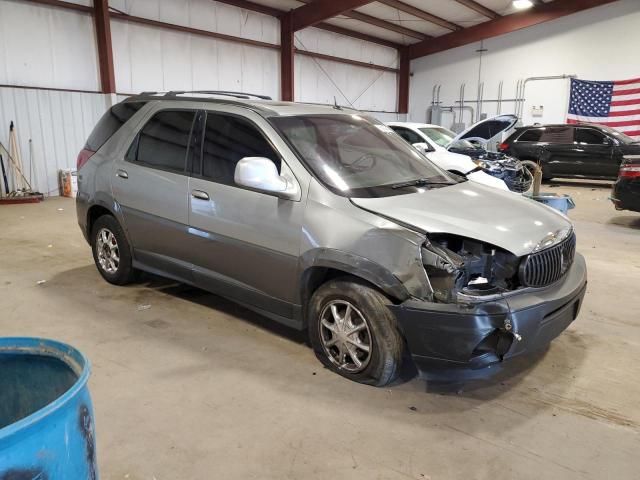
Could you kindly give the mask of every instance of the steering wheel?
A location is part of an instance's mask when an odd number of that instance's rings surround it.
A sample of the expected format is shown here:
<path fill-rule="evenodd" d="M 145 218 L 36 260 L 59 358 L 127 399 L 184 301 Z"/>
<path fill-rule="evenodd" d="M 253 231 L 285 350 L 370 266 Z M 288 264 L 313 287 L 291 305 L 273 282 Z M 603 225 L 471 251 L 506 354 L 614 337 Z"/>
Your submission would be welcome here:
<path fill-rule="evenodd" d="M 363 172 L 371 169 L 375 165 L 376 161 L 375 156 L 369 153 L 365 153 L 354 161 L 348 164 L 342 164 L 342 168 L 349 171 L 354 172 Z"/>

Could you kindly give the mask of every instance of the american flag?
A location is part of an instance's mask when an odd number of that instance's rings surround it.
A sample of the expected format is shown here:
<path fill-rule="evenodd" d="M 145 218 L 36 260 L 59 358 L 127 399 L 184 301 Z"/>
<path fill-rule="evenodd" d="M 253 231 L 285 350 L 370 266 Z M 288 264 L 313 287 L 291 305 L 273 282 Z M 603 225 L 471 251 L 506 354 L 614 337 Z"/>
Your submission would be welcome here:
<path fill-rule="evenodd" d="M 635 79 L 616 81 L 590 81 L 571 79 L 571 90 L 567 122 L 573 124 L 587 122 L 605 125 L 620 131 L 633 138 L 640 139 L 640 77 Z"/>

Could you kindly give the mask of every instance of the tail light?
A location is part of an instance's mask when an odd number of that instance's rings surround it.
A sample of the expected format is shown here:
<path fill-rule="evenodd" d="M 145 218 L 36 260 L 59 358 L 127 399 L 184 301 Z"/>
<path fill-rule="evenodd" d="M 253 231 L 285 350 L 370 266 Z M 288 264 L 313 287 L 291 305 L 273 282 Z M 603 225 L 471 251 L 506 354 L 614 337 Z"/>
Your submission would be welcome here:
<path fill-rule="evenodd" d="M 506 142 L 502 142 L 498 147 L 498 150 L 502 152 L 506 152 L 508 150 L 509 146 L 510 145 Z"/>
<path fill-rule="evenodd" d="M 77 160 L 77 170 L 80 170 L 81 167 L 86 164 L 89 159 L 93 156 L 95 152 L 91 150 L 84 148 L 86 149 L 82 149 L 78 155 Z"/>
<path fill-rule="evenodd" d="M 636 178 L 640 177 L 640 165 L 621 165 L 619 172 L 619 177 L 630 178 Z"/>

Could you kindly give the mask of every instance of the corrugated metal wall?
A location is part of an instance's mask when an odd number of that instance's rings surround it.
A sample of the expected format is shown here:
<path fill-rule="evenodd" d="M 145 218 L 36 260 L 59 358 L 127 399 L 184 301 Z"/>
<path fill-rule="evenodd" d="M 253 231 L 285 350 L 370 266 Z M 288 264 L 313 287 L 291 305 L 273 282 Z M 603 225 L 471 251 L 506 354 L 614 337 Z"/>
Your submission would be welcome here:
<path fill-rule="evenodd" d="M 75 168 L 77 156 L 93 127 L 107 107 L 108 97 L 100 94 L 25 89 L 21 88 L 0 88 L 0 141 L 8 150 L 9 146 L 9 127 L 11 120 L 15 123 L 18 136 L 25 176 L 30 179 L 33 188 L 47 195 L 58 195 L 58 169 Z M 30 138 L 32 145 L 31 154 L 29 146 Z M 5 167 L 9 159 L 5 158 Z"/>
<path fill-rule="evenodd" d="M 117 91 L 123 95 L 145 90 L 196 89 L 240 90 L 280 97 L 280 75 L 278 50 L 247 45 L 113 19 L 111 23 Z M 0 84 L 93 91 L 97 92 L 100 87 L 93 21 L 90 15 L 18 0 L 0 0 Z M 57 194 L 57 170 L 75 166 L 76 157 L 92 128 L 107 107 L 108 97 L 97 93 L 80 93 L 0 87 L 0 141 L 7 145 L 10 120 L 16 121 L 27 177 L 31 175 L 35 188 L 47 194 Z M 382 120 L 393 120 L 404 117 L 393 113 L 396 109 L 397 76 L 393 73 L 296 55 L 296 101 L 333 103 L 335 97 L 338 103 L 369 111 Z M 208 0 L 110 0 L 110 6 L 126 13 L 155 20 L 277 44 L 280 40 L 279 22 L 276 18 Z M 398 68 L 397 52 L 393 49 L 310 28 L 296 33 L 296 48 Z M 29 138 L 33 145 L 33 171 L 29 166 Z M 91 5 L 91 0 L 71 0 L 77 4 Z"/>

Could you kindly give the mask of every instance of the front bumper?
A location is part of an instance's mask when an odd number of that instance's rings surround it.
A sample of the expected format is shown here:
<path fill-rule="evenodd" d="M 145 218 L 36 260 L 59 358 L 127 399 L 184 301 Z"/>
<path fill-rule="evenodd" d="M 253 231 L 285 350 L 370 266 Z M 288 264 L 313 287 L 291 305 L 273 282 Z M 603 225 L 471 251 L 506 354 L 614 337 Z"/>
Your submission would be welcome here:
<path fill-rule="evenodd" d="M 542 349 L 567 328 L 578 315 L 586 289 L 587 281 L 586 265 L 583 256 L 576 254 L 572 267 L 558 283 L 542 289 L 528 289 L 521 293 L 503 297 L 496 300 L 471 305 L 451 304 L 442 304 L 411 300 L 390 307 L 397 318 L 416 366 L 422 370 L 434 367 L 456 367 L 479 368 L 526 353 Z"/>

